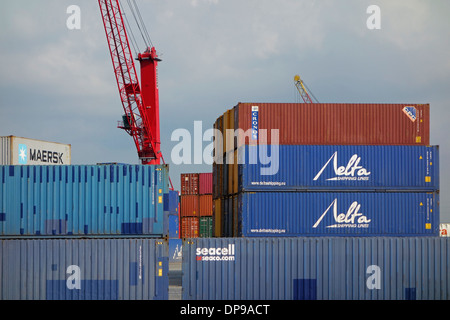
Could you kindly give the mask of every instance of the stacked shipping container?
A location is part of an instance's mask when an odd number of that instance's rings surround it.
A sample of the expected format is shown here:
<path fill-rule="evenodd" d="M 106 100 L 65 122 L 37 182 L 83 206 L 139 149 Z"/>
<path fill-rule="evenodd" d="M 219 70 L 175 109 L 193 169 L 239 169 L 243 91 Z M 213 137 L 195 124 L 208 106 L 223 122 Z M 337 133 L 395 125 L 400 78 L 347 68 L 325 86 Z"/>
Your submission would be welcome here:
<path fill-rule="evenodd" d="M 0 165 L 71 165 L 71 146 L 72 145 L 20 137 L 12 136 L 0 136 Z"/>
<path fill-rule="evenodd" d="M 180 213 L 179 192 L 174 190 L 169 190 L 169 192 L 164 199 L 164 209 L 168 214 L 169 228 L 168 232 L 169 234 L 168 238 L 169 246 L 169 262 L 181 261 L 181 252 L 182 244 L 180 232 Z"/>
<path fill-rule="evenodd" d="M 169 227 L 168 214 L 174 210 L 168 187 L 168 166 L 164 165 L 49 165 L 26 166 L 16 165 L 0 166 L 0 281 L 2 289 L 0 299 L 168 299 L 168 250 L 167 239 Z M 22 285 L 22 279 L 28 282 Z"/>
<path fill-rule="evenodd" d="M 214 125 L 216 136 L 215 142 L 216 158 L 213 166 L 215 227 L 214 234 L 219 237 L 255 236 L 354 235 L 366 236 L 377 235 L 437 235 L 439 228 L 439 147 L 429 145 L 429 105 L 409 104 L 292 104 L 264 103 L 260 104 L 240 103 L 217 119 Z"/>
<path fill-rule="evenodd" d="M 187 242 L 183 248 L 183 299 L 272 300 L 310 300 L 403 299 L 407 300 L 448 299 L 450 286 L 449 267 L 449 241 L 437 236 L 439 231 L 439 147 L 429 145 L 429 105 L 377 104 L 239 104 L 219 117 L 214 124 L 215 134 L 215 162 L 213 166 L 214 235 L 221 239 L 198 239 Z M 445 228 L 441 227 L 441 235 L 445 234 Z"/>
<path fill-rule="evenodd" d="M 168 223 L 163 204 L 164 195 L 168 193 L 168 166 L 86 165 L 73 165 L 71 166 L 0 166 L 0 218 L 0 235 L 4 237 L 27 236 L 95 236 L 126 235 L 143 235 L 161 238 L 167 236 Z"/>
<path fill-rule="evenodd" d="M 180 198 L 181 236 L 183 238 L 210 237 L 212 236 L 212 219 L 213 213 L 212 192 L 213 186 L 212 173 L 186 173 L 181 175 L 181 188 L 182 192 Z"/>
<path fill-rule="evenodd" d="M 450 238 L 431 237 L 266 237 L 264 238 L 224 238 L 194 239 L 187 241 L 183 247 L 183 299 L 190 300 L 376 300 L 450 300 L 450 275 L 448 267 L 450 263 Z"/>

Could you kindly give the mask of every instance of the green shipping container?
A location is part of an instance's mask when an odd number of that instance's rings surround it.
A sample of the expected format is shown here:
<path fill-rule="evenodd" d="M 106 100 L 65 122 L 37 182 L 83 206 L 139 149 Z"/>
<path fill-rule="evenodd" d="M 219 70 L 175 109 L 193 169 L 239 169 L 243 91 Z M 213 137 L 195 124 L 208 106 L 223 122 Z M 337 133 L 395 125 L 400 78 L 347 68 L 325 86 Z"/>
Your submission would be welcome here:
<path fill-rule="evenodd" d="M 207 216 L 209 217 L 200 217 L 200 222 L 199 220 L 200 227 L 199 225 L 200 232 L 199 234 L 201 238 L 207 238 L 212 237 L 212 216 Z"/>

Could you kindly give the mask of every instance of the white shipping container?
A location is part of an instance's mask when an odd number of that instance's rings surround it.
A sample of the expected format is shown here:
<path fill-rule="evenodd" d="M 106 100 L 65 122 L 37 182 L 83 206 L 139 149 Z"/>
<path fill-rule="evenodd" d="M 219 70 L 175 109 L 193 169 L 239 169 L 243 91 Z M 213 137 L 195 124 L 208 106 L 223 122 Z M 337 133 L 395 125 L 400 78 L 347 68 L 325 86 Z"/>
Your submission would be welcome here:
<path fill-rule="evenodd" d="M 59 143 L 13 136 L 2 136 L 0 139 L 0 165 L 71 165 L 71 145 Z"/>
<path fill-rule="evenodd" d="M 441 237 L 450 237 L 450 223 L 441 223 L 440 226 L 440 233 L 439 233 Z"/>

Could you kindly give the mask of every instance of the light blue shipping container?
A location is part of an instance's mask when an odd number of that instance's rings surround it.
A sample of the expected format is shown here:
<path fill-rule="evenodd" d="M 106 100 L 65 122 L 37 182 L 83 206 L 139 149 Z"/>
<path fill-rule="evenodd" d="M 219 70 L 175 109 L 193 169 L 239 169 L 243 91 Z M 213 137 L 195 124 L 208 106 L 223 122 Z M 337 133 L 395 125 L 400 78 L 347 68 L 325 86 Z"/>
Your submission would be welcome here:
<path fill-rule="evenodd" d="M 450 300 L 450 238 L 418 237 L 407 238 L 393 237 L 367 238 L 345 237 L 320 237 L 314 238 L 207 238 L 186 239 L 183 245 L 182 281 L 183 291 L 183 300 Z"/>
<path fill-rule="evenodd" d="M 410 193 L 381 192 L 377 193 L 363 192 L 356 193 L 350 192 L 250 192 L 238 194 L 238 211 L 233 220 L 233 227 L 237 229 L 238 236 L 250 237 L 332 236 L 439 236 L 439 194 L 426 192 Z M 225 230 L 233 230 L 225 226 Z"/>
<path fill-rule="evenodd" d="M 439 189 L 439 146 L 369 146 L 351 145 L 339 146 L 295 145 L 263 146 L 246 146 L 238 148 L 238 174 L 239 192 L 246 191 L 326 191 L 339 190 L 368 191 L 435 191 Z"/>
<path fill-rule="evenodd" d="M 107 236 L 114 235 L 118 236 L 141 235 L 159 237 L 166 236 L 168 232 L 168 218 L 164 211 L 164 194 L 168 194 L 168 165 L 74 165 L 70 166 L 0 166 L 0 237 L 29 236 Z"/>
<path fill-rule="evenodd" d="M 65 239 L 0 239 L 0 300 L 168 300 L 168 246 L 166 241 L 159 239 L 142 238 L 136 239 L 111 238 L 107 239 L 79 239 L 69 238 Z"/>

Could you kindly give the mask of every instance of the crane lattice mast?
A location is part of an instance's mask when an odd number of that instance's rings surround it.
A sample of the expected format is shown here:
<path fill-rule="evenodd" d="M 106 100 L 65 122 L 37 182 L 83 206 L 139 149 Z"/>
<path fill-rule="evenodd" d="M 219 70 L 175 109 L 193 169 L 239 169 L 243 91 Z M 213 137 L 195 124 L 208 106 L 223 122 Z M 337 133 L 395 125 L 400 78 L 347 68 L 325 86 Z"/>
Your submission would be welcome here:
<path fill-rule="evenodd" d="M 125 114 L 118 127 L 123 129 L 133 137 L 140 160 L 144 164 L 160 164 L 160 159 L 164 160 L 161 155 L 160 146 L 159 101 L 157 78 L 157 65 L 159 60 L 154 47 L 148 48 L 137 57 L 141 68 L 141 87 L 138 77 L 132 55 L 119 0 L 98 0 L 99 4 L 115 75 L 121 100 Z"/>

